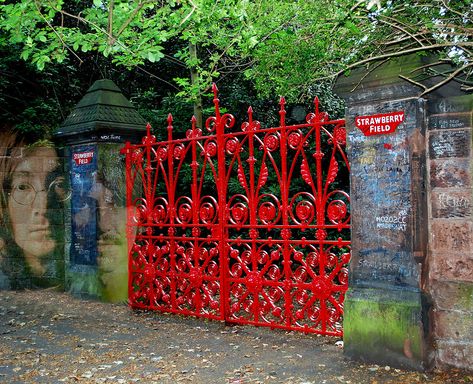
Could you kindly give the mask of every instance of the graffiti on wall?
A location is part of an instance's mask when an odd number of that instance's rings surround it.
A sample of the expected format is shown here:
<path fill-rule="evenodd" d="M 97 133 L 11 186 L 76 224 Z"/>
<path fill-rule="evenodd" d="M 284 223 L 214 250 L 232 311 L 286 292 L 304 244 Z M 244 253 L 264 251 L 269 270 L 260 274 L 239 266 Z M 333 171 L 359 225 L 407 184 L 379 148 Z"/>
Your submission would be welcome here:
<path fill-rule="evenodd" d="M 27 145 L 25 139 L 12 130 L 4 130 L 0 134 L 0 182 L 1 186 L 0 197 L 0 288 L 15 289 L 51 286 L 62 286 L 64 279 L 64 236 L 63 209 L 65 201 L 70 198 L 70 189 L 64 175 L 62 160 L 58 155 L 57 150 L 51 146 Z"/>

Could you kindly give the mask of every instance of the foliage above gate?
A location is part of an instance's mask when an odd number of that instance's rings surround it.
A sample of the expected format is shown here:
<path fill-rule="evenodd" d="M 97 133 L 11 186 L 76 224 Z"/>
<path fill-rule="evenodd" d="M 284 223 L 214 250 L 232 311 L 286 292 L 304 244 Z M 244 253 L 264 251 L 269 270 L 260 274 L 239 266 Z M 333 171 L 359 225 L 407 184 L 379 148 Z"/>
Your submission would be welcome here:
<path fill-rule="evenodd" d="M 248 324 L 333 335 L 341 335 L 344 296 L 348 282 L 347 264 L 350 257 L 350 226 L 349 197 L 347 191 L 349 166 L 343 148 L 346 143 L 344 120 L 330 120 L 327 114 L 319 111 L 319 102 L 315 99 L 314 112 L 308 114 L 304 124 L 286 126 L 285 98 L 280 99 L 280 126 L 265 128 L 254 118 L 252 109 L 248 109 L 248 119 L 237 131 L 234 116 L 221 112 L 216 86 L 213 86 L 215 114 L 207 119 L 204 131 L 196 127 L 195 117 L 185 138 L 173 138 L 172 115 L 168 119 L 168 140 L 158 143 L 149 126 L 141 145 L 126 144 L 128 206 L 136 208 L 130 209 L 128 219 L 130 248 L 129 265 L 129 298 L 131 306 Z M 143 190 L 142 196 L 134 199 L 131 192 L 137 185 Z"/>

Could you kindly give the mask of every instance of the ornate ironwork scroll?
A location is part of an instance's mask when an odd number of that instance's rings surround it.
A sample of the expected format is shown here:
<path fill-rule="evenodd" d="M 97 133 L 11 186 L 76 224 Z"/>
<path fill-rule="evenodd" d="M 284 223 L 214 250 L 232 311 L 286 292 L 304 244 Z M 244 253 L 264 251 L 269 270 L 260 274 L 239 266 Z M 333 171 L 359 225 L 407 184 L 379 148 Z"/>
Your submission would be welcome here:
<path fill-rule="evenodd" d="M 330 335 L 342 335 L 343 299 L 348 286 L 347 264 L 350 258 L 350 208 L 347 190 L 349 166 L 344 150 L 346 139 L 344 120 L 329 120 L 328 115 L 319 111 L 319 102 L 316 98 L 314 112 L 308 115 L 304 124 L 286 125 L 285 99 L 280 100 L 280 123 L 278 127 L 264 128 L 253 117 L 252 108 L 248 112 L 248 119 L 237 130 L 233 115 L 221 114 L 217 90 L 214 85 L 215 115 L 207 119 L 204 131 L 197 128 L 194 118 L 185 138 L 174 139 L 171 114 L 168 119 L 168 139 L 158 143 L 149 126 L 141 144 L 125 146 L 127 178 L 129 256 L 129 302 L 132 307 L 150 309 L 216 319 L 234 323 L 258 325 Z M 133 198 L 133 192 L 138 187 L 142 189 L 141 197 Z"/>

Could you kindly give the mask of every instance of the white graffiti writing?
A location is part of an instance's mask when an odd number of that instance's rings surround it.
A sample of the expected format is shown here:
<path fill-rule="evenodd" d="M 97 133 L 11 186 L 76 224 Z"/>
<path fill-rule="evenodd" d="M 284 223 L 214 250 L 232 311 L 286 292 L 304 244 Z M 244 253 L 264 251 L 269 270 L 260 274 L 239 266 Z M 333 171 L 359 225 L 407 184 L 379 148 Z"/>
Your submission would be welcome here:
<path fill-rule="evenodd" d="M 405 231 L 407 227 L 407 211 L 403 210 L 404 211 L 400 211 L 398 215 L 392 215 L 380 216 L 376 217 L 376 227 L 379 229 L 387 229 L 401 231 Z"/>
<path fill-rule="evenodd" d="M 439 204 L 440 208 L 469 208 L 471 204 L 470 200 L 466 198 L 463 196 L 454 196 L 444 193 L 440 193 L 439 196 Z"/>

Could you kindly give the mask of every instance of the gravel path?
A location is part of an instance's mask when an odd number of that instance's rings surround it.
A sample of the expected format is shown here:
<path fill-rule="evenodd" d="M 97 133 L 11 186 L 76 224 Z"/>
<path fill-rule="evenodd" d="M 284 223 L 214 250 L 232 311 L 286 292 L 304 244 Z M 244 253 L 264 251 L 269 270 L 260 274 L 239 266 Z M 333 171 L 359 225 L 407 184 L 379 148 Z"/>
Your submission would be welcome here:
<path fill-rule="evenodd" d="M 429 374 L 410 372 L 351 361 L 344 357 L 339 339 L 263 328 L 237 326 L 229 327 L 221 323 L 164 314 L 131 311 L 127 306 L 82 300 L 51 290 L 13 292 L 0 290 L 0 382 L 14 383 L 210 383 L 242 384 L 248 383 L 340 384 L 425 383 L 473 383 L 473 375 L 457 371 L 441 374 Z"/>

